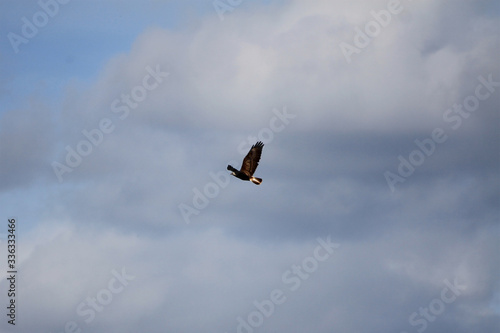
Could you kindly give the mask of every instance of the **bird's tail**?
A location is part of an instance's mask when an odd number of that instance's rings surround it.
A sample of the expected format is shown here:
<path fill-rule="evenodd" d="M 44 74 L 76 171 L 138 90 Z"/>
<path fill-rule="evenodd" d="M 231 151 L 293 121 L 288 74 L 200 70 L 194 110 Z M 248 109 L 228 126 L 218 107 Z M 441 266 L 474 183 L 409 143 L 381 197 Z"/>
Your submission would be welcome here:
<path fill-rule="evenodd" d="M 229 170 L 233 172 L 237 172 L 239 170 L 237 170 L 233 167 L 230 165 L 228 165 L 227 168 L 227 170 Z"/>
<path fill-rule="evenodd" d="M 255 177 L 251 177 L 250 180 L 250 182 L 251 180 L 254 184 L 259 185 L 262 183 L 262 179 L 260 178 Z"/>

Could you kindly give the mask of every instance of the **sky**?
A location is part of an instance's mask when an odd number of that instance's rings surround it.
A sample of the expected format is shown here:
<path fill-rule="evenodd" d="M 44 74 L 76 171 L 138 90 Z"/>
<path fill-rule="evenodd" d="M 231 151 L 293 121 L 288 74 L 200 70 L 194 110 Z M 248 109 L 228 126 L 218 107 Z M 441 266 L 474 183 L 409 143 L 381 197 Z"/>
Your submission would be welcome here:
<path fill-rule="evenodd" d="M 0 332 L 207 332 L 211 333 L 300 332 L 491 333 L 500 330 L 500 64 L 500 5 L 498 1 L 412 0 L 278 0 L 152 0 L 148 1 L 4 0 L 0 2 L 0 297 L 1 309 Z M 256 176 L 264 179 L 260 186 L 231 177 L 225 166 L 238 167 L 251 146 L 259 140 L 265 144 Z"/>

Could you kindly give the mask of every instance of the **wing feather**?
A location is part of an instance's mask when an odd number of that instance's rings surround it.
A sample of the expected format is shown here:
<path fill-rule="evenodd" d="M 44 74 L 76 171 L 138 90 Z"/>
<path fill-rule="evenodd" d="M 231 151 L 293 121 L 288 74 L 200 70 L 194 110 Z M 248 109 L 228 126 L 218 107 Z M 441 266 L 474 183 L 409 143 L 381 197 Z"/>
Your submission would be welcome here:
<path fill-rule="evenodd" d="M 240 171 L 244 173 L 250 177 L 252 176 L 257 168 L 259 162 L 261 157 L 262 151 L 262 149 L 264 145 L 261 141 L 259 141 L 251 147 L 251 148 L 245 157 L 243 161 L 242 166 Z"/>

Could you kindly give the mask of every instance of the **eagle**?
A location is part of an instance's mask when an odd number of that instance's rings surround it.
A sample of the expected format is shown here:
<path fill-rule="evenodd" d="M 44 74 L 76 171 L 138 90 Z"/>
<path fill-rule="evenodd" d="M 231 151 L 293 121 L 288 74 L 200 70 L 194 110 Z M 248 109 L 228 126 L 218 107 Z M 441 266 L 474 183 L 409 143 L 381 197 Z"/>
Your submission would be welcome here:
<path fill-rule="evenodd" d="M 259 186 L 262 182 L 262 178 L 253 177 L 254 172 L 257 168 L 262 153 L 262 149 L 265 145 L 260 141 L 252 146 L 248 153 L 243 160 L 241 170 L 236 169 L 230 165 L 227 166 L 227 170 L 231 171 L 233 176 L 245 181 L 250 181 Z"/>

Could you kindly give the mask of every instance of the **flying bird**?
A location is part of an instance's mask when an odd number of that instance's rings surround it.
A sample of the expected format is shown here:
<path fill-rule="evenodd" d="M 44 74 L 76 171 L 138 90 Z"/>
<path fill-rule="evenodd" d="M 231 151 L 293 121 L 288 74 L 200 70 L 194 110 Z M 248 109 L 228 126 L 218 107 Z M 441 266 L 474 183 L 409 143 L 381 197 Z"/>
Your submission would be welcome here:
<path fill-rule="evenodd" d="M 232 175 L 242 180 L 246 181 L 250 181 L 259 186 L 262 182 L 262 178 L 252 177 L 258 165 L 264 145 L 260 140 L 257 143 L 253 145 L 244 159 L 242 163 L 241 170 L 236 169 L 229 164 L 226 169 L 232 171 Z"/>

